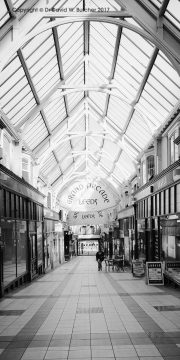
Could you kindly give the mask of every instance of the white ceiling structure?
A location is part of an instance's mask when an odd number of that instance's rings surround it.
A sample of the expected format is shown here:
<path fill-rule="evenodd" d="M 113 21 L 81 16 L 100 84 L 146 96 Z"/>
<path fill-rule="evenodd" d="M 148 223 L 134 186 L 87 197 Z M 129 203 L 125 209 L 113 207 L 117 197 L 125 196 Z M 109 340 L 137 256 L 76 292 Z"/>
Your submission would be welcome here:
<path fill-rule="evenodd" d="M 169 121 L 180 105 L 180 1 L 175 0 L 34 0 L 1 0 L 0 13 L 0 47 L 1 117 L 17 141 L 22 138 L 23 145 L 32 155 L 40 167 L 39 176 L 46 180 L 59 195 L 65 192 L 73 182 L 86 178 L 104 182 L 118 198 L 121 186 L 136 170 L 137 162 L 143 151 L 151 144 L 154 134 Z"/>

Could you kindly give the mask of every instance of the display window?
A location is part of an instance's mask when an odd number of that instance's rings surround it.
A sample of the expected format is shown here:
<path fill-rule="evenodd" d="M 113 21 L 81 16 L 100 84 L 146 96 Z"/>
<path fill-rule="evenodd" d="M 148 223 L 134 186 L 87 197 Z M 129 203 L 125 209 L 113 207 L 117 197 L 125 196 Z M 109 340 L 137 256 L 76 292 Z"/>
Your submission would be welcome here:
<path fill-rule="evenodd" d="M 16 279 L 19 276 L 26 272 L 27 266 L 27 226 L 26 221 L 14 220 L 7 220 L 1 219 L 0 226 L 1 224 L 1 234 L 3 245 L 3 278 L 4 286 Z"/>

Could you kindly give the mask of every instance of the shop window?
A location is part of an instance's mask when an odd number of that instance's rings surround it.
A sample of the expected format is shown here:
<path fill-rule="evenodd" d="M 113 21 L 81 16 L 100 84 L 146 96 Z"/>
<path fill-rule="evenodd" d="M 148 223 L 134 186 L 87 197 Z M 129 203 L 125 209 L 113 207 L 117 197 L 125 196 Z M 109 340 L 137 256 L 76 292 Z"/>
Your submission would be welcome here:
<path fill-rule="evenodd" d="M 165 214 L 169 214 L 169 189 L 166 189 L 165 192 Z"/>
<path fill-rule="evenodd" d="M 11 193 L 11 217 L 14 218 L 15 218 L 15 194 Z"/>
<path fill-rule="evenodd" d="M 147 168 L 147 181 L 151 180 L 153 178 L 155 169 L 153 168 L 155 167 L 154 162 L 154 155 L 149 155 L 151 156 L 148 156 L 146 160 Z"/>
<path fill-rule="evenodd" d="M 47 207 L 51 209 L 51 194 L 52 193 L 48 192 L 47 199 Z"/>
<path fill-rule="evenodd" d="M 16 249 L 15 228 L 15 221 L 13 220 L 9 220 L 5 221 L 1 220 L 1 234 L 2 240 L 4 244 L 4 251 L 3 256 L 4 260 L 3 262 L 4 266 L 3 277 L 4 284 L 5 286 L 16 278 Z"/>
<path fill-rule="evenodd" d="M 179 159 L 179 152 L 180 154 L 179 144 L 177 140 L 178 137 L 179 139 L 179 129 L 175 129 L 173 133 L 169 136 L 169 154 L 170 164 L 172 164 L 173 163 Z"/>
<path fill-rule="evenodd" d="M 161 193 L 159 193 L 159 215 L 161 215 L 161 201 L 162 201 L 161 197 Z"/>
<path fill-rule="evenodd" d="M 42 224 L 41 222 L 37 222 L 37 249 L 38 265 L 40 265 L 42 263 L 43 257 L 42 237 Z"/>
<path fill-rule="evenodd" d="M 144 185 L 145 184 L 147 180 L 146 179 L 146 165 L 144 160 L 142 163 L 142 184 Z"/>
<path fill-rule="evenodd" d="M 8 139 L 6 135 L 4 135 L 3 140 L 3 156 L 2 163 L 5 167 L 9 168 L 10 166 L 10 144 L 11 144 L 9 139 Z"/>
<path fill-rule="evenodd" d="M 16 237 L 17 248 L 16 253 L 17 251 L 17 276 L 19 276 L 26 272 L 27 268 L 26 269 L 27 263 L 26 264 L 27 254 L 27 226 L 26 221 L 22 221 L 18 220 L 17 222 L 16 220 L 16 233 L 17 239 Z"/>
<path fill-rule="evenodd" d="M 168 204 L 169 202 L 168 210 L 170 214 L 172 212 L 171 205 L 171 188 L 170 188 L 166 191 L 168 191 Z"/>
<path fill-rule="evenodd" d="M 155 210 L 154 208 L 155 212 L 155 215 L 157 215 L 157 195 L 156 193 L 154 197 L 155 205 Z"/>
<path fill-rule="evenodd" d="M 30 183 L 32 179 L 31 180 L 32 167 L 31 163 L 31 159 L 29 155 L 27 155 L 22 157 L 22 176 L 24 180 Z"/>
<path fill-rule="evenodd" d="M 164 204 L 163 202 L 164 206 L 164 214 L 166 214 L 166 205 L 167 201 L 166 196 L 166 190 L 164 190 L 163 192 L 163 196 Z"/>

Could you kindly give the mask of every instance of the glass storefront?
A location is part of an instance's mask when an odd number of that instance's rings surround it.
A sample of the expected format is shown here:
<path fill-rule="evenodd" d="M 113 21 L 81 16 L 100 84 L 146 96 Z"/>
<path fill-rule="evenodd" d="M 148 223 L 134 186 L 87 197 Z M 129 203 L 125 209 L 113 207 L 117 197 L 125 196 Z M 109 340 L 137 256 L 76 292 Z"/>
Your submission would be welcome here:
<path fill-rule="evenodd" d="M 4 245 L 3 252 L 3 275 L 4 287 L 9 283 L 14 280 L 19 276 L 23 274 L 26 270 L 27 262 L 27 228 L 26 221 L 12 220 L 6 220 L 2 219 L 0 224 L 1 226 L 1 233 L 2 241 Z"/>
<path fill-rule="evenodd" d="M 164 260 L 179 261 L 180 261 L 180 223 L 176 220 L 169 220 L 161 219 L 160 222 L 161 229 L 162 235 L 162 255 Z"/>
<path fill-rule="evenodd" d="M 42 231 L 42 222 L 37 222 L 37 249 L 38 265 L 40 265 L 42 263 L 43 259 L 43 246 Z"/>

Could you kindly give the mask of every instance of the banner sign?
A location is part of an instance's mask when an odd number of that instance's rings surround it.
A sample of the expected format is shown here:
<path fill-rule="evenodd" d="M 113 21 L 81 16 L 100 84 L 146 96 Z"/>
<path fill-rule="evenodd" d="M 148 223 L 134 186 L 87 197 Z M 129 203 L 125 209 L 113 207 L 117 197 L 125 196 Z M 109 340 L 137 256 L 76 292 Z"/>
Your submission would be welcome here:
<path fill-rule="evenodd" d="M 162 262 L 146 262 L 146 268 L 147 284 L 150 285 L 164 285 L 164 280 L 163 271 Z"/>
<path fill-rule="evenodd" d="M 92 224 L 95 225 L 104 224 L 108 223 L 108 215 L 106 211 L 101 211 L 87 212 L 83 212 L 74 211 L 68 213 L 68 215 L 67 220 L 69 225 L 88 225 Z"/>
<path fill-rule="evenodd" d="M 109 190 L 105 184 L 101 183 L 90 182 L 80 181 L 82 182 L 77 182 L 70 186 L 67 191 L 64 192 L 60 199 L 61 205 L 72 210 L 81 212 L 84 211 L 95 211 L 112 207 L 116 205 L 116 200 L 114 194 Z"/>

